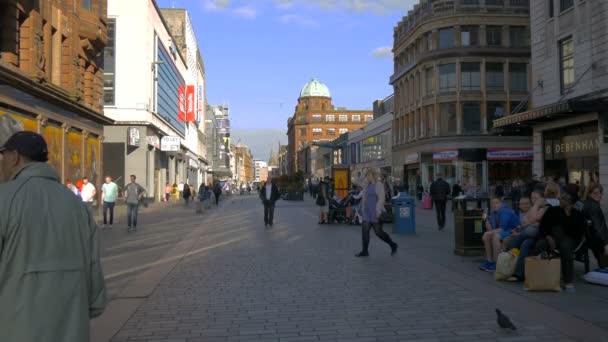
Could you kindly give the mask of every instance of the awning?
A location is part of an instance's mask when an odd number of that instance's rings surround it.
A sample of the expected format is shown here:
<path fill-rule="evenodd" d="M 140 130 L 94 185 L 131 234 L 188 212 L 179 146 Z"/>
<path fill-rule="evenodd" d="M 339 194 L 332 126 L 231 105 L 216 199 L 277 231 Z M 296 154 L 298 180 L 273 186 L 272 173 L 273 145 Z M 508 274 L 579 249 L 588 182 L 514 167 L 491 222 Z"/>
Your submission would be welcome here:
<path fill-rule="evenodd" d="M 521 113 L 510 115 L 493 121 L 493 128 L 499 128 L 519 123 L 536 120 L 549 117 L 552 115 L 561 114 L 569 114 L 574 113 L 569 101 L 565 101 L 545 106 Z"/>

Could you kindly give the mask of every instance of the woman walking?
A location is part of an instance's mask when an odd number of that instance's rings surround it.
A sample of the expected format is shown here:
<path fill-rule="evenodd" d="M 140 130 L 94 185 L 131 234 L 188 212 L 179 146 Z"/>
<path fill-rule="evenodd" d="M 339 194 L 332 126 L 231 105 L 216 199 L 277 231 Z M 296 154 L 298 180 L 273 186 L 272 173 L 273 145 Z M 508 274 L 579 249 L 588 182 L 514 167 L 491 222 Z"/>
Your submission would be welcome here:
<path fill-rule="evenodd" d="M 182 193 L 182 195 L 185 201 L 185 205 L 188 206 L 191 195 L 192 195 L 190 187 L 186 182 L 184 185 L 184 187 Z"/>
<path fill-rule="evenodd" d="M 394 255 L 397 251 L 398 246 L 390 237 L 387 233 L 383 231 L 382 225 L 379 221 L 379 218 L 384 209 L 385 195 L 383 184 L 379 181 L 377 172 L 373 169 L 368 169 L 365 180 L 363 187 L 361 205 L 363 215 L 362 234 L 362 242 L 363 250 L 355 255 L 357 257 L 365 257 L 369 256 L 368 249 L 370 238 L 370 230 L 373 226 L 374 231 L 377 236 L 391 247 L 391 254 Z"/>

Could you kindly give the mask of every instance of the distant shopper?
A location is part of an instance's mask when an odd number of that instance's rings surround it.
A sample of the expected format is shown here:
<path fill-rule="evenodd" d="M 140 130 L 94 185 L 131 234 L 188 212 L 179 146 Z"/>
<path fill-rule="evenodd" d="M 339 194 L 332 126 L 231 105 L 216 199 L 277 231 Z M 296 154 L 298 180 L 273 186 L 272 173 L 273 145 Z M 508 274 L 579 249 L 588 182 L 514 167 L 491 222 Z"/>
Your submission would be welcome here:
<path fill-rule="evenodd" d="M 183 198 L 184 183 L 182 182 L 181 181 L 178 185 L 179 197 L 177 198 Z"/>
<path fill-rule="evenodd" d="M 109 211 L 109 228 L 112 228 L 113 224 L 115 202 L 118 194 L 118 188 L 117 184 L 113 182 L 111 176 L 106 176 L 105 182 L 102 186 L 102 193 L 101 198 L 103 205 L 103 229 L 108 224 L 107 215 Z"/>
<path fill-rule="evenodd" d="M 84 202 L 88 209 L 92 210 L 94 201 L 95 200 L 96 190 L 95 186 L 91 183 L 89 181 L 87 177 L 84 177 L 82 180 L 83 184 L 81 193 L 82 201 Z"/>
<path fill-rule="evenodd" d="M 370 231 L 372 227 L 376 235 L 382 240 L 390 246 L 392 256 L 397 252 L 398 246 L 383 229 L 379 218 L 384 210 L 385 196 L 383 183 L 379 181 L 377 172 L 373 169 L 368 169 L 363 187 L 361 204 L 363 217 L 362 232 L 362 250 L 354 256 L 359 257 L 365 257 L 369 256 L 368 250 L 370 239 Z"/>
<path fill-rule="evenodd" d="M 130 176 L 131 182 L 125 187 L 126 201 L 128 208 L 127 221 L 128 219 L 128 232 L 136 231 L 137 227 L 138 211 L 140 202 L 141 202 L 146 191 L 143 187 L 136 182 L 136 178 L 135 174 Z"/>
<path fill-rule="evenodd" d="M 454 202 L 455 204 L 454 199 L 460 195 L 462 193 L 463 189 L 461 186 L 459 181 L 457 181 L 453 184 L 451 193 L 452 195 L 452 203 L 451 207 L 452 213 L 454 210 L 454 206 L 455 208 Z"/>
<path fill-rule="evenodd" d="M 188 206 L 191 195 L 191 192 L 190 187 L 186 182 L 183 186 L 182 195 L 185 202 L 185 205 Z"/>
<path fill-rule="evenodd" d="M 592 183 L 588 187 L 585 193 L 584 211 L 591 223 L 589 235 L 589 244 L 600 267 L 608 267 L 606 255 L 608 257 L 608 227 L 600 204 L 603 196 L 603 188 L 600 184 Z"/>
<path fill-rule="evenodd" d="M 213 191 L 215 199 L 216 206 L 219 206 L 219 200 L 222 193 L 222 188 L 220 184 L 218 183 L 217 182 L 213 189 Z"/>
<path fill-rule="evenodd" d="M 315 203 L 319 208 L 319 224 L 324 224 L 328 222 L 329 202 L 329 195 L 330 191 L 329 186 L 329 177 L 326 177 L 318 183 L 318 192 Z"/>
<path fill-rule="evenodd" d="M 171 195 L 172 191 L 172 188 L 169 182 L 166 182 L 165 189 L 165 202 L 169 203 Z"/>
<path fill-rule="evenodd" d="M 80 192 L 78 188 L 73 184 L 71 180 L 67 179 L 69 180 L 66 180 L 66 184 L 65 184 L 67 188 L 79 198 L 81 198 Z"/>
<path fill-rule="evenodd" d="M 438 175 L 438 178 L 431 184 L 430 189 L 430 194 L 435 206 L 437 219 L 438 229 L 440 230 L 444 229 L 445 225 L 446 215 L 445 217 L 446 204 L 448 197 L 450 193 L 450 184 L 443 180 L 442 175 Z"/>
<path fill-rule="evenodd" d="M 272 181 L 272 177 L 268 177 L 265 185 L 260 191 L 260 199 L 262 200 L 264 207 L 264 220 L 265 226 L 273 226 L 273 221 L 275 205 L 276 201 L 280 198 L 280 194 L 278 189 L 276 185 Z"/>

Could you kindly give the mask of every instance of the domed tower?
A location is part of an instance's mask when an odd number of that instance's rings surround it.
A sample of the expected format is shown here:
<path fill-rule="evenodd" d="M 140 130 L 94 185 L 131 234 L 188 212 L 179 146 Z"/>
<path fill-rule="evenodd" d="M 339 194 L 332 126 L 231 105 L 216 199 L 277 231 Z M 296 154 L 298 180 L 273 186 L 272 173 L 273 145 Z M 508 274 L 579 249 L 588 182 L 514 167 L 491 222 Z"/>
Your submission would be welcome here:
<path fill-rule="evenodd" d="M 298 105 L 296 109 L 296 113 L 301 111 L 316 110 L 326 110 L 333 109 L 330 92 L 327 86 L 315 78 L 314 77 L 311 81 L 304 85 L 300 93 L 300 96 L 298 100 Z"/>

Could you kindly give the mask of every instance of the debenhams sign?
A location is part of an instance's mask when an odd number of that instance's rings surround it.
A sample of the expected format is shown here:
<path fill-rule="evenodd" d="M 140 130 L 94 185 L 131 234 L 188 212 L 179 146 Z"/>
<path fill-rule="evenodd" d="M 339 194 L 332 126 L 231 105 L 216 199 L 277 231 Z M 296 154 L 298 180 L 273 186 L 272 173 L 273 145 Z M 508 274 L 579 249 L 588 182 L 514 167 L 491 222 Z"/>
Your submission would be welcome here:
<path fill-rule="evenodd" d="M 599 138 L 597 133 L 586 134 L 573 136 L 565 136 L 560 139 L 545 139 L 545 159 L 547 160 L 564 159 L 574 157 L 580 157 L 597 156 L 599 148 Z"/>

